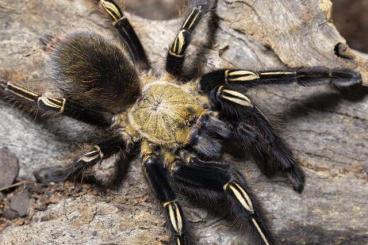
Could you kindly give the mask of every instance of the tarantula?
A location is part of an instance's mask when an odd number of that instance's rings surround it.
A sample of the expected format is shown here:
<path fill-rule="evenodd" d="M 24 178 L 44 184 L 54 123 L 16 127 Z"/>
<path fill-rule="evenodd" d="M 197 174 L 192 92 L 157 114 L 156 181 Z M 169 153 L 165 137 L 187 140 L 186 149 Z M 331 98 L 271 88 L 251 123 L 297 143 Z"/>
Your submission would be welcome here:
<path fill-rule="evenodd" d="M 299 193 L 303 191 L 305 176 L 284 140 L 278 136 L 270 123 L 263 114 L 246 94 L 247 89 L 260 85 L 283 84 L 295 83 L 305 86 L 324 84 L 329 84 L 341 89 L 361 84 L 360 74 L 350 70 L 320 68 L 322 67 L 301 68 L 290 71 L 264 71 L 258 72 L 239 69 L 224 69 L 216 70 L 185 83 L 179 78 L 183 70 L 183 64 L 193 31 L 202 17 L 215 9 L 215 1 L 197 0 L 190 0 L 191 8 L 168 52 L 166 62 L 166 73 L 159 77 L 154 77 L 150 71 L 150 63 L 139 39 L 120 7 L 113 0 L 100 0 L 100 7 L 111 17 L 114 26 L 121 36 L 135 67 L 119 48 L 110 43 L 98 34 L 86 32 L 74 33 L 58 41 L 53 51 L 52 62 L 56 86 L 63 92 L 64 98 L 58 98 L 36 93 L 8 81 L 0 81 L 0 88 L 6 99 L 32 103 L 35 108 L 42 112 L 56 112 L 75 119 L 105 128 L 112 135 L 92 148 L 68 166 L 45 168 L 35 172 L 36 180 L 44 183 L 64 181 L 103 161 L 113 155 L 118 155 L 121 159 L 125 160 L 139 150 L 145 176 L 165 211 L 172 237 L 172 242 L 177 245 L 189 244 L 191 240 L 183 212 L 176 198 L 174 190 L 180 190 L 189 197 L 202 199 L 208 202 L 224 201 L 235 217 L 251 231 L 256 243 L 268 245 L 275 243 L 259 204 L 242 175 L 222 159 L 226 142 L 237 142 L 252 154 L 260 169 L 268 176 L 280 170 L 286 174 L 294 189 Z M 122 165 L 129 161 L 119 161 Z"/>

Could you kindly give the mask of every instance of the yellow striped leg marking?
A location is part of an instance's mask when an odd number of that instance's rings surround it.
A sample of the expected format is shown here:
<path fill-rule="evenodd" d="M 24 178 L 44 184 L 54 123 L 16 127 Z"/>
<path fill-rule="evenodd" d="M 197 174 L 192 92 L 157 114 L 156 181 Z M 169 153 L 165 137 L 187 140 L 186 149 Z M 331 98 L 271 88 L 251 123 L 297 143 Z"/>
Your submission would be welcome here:
<path fill-rule="evenodd" d="M 178 54 L 177 54 L 173 52 L 170 50 L 169 49 L 169 54 L 173 56 L 181 58 L 184 57 L 184 54 L 180 54 L 182 55 Z"/>
<path fill-rule="evenodd" d="M 95 149 L 89 152 L 85 153 L 82 157 L 78 159 L 78 162 L 83 162 L 88 163 L 92 162 L 96 160 L 102 160 L 104 155 L 103 154 L 99 146 L 95 145 L 97 146 L 94 146 Z"/>
<path fill-rule="evenodd" d="M 170 50 L 171 54 L 174 54 L 176 56 L 182 57 L 183 55 L 185 43 L 186 42 L 185 38 L 185 34 L 186 30 L 181 30 L 178 34 L 174 41 L 174 42 Z"/>
<path fill-rule="evenodd" d="M 251 213 L 254 214 L 254 208 L 251 200 L 249 196 L 246 192 L 239 184 L 230 182 L 224 185 L 224 190 L 232 192 L 236 198 L 245 209 Z M 251 218 L 252 222 L 256 228 L 259 234 L 266 245 L 270 245 L 266 237 L 255 218 Z"/>
<path fill-rule="evenodd" d="M 174 245 L 181 245 L 181 243 L 180 238 L 176 238 L 176 244 Z"/>
<path fill-rule="evenodd" d="M 172 202 L 167 202 L 162 205 L 168 210 L 169 217 L 173 228 L 178 235 L 180 235 L 182 234 L 183 226 L 183 219 L 181 215 L 180 210 L 176 202 L 174 201 L 170 201 Z"/>
<path fill-rule="evenodd" d="M 252 221 L 257 230 L 265 244 L 267 245 L 271 245 L 270 244 L 267 239 L 265 235 L 259 225 L 257 221 L 253 218 L 252 217 Z"/>
<path fill-rule="evenodd" d="M 44 96 L 42 96 L 38 98 L 37 103 L 39 107 L 41 103 L 49 109 L 55 111 L 61 112 L 62 113 L 64 112 L 66 100 L 64 99 L 57 99 L 51 98 Z"/>
<path fill-rule="evenodd" d="M 234 71 L 230 70 L 226 70 L 225 73 L 225 81 L 226 83 L 237 82 L 246 82 L 256 80 L 260 78 L 259 74 L 256 73 L 251 71 L 241 70 L 236 70 Z"/>
<path fill-rule="evenodd" d="M 253 214 L 254 212 L 254 208 L 251 200 L 249 196 L 246 192 L 240 185 L 236 183 L 231 182 L 224 185 L 224 190 L 233 193 L 236 198 L 245 209 L 249 212 Z"/>
<path fill-rule="evenodd" d="M 8 82 L 4 88 L 4 90 L 13 94 L 19 97 L 27 100 L 33 102 L 37 101 L 37 99 L 39 96 L 39 95 L 29 90 L 16 85 L 12 83 Z"/>
<path fill-rule="evenodd" d="M 104 9 L 111 17 L 114 21 L 117 21 L 123 17 L 123 15 L 121 11 L 118 6 L 114 3 L 110 1 L 102 0 L 100 1 L 101 5 Z"/>
<path fill-rule="evenodd" d="M 271 76 L 286 75 L 296 75 L 296 72 L 284 72 L 280 71 L 282 72 L 263 72 L 262 71 L 261 76 Z"/>
<path fill-rule="evenodd" d="M 181 30 L 180 30 L 175 39 L 169 51 L 170 54 L 172 55 L 180 58 L 184 56 L 185 48 L 187 44 L 186 41 L 187 41 L 185 38 L 185 34 L 190 34 L 196 22 L 200 17 L 201 13 L 200 9 L 196 8 L 192 10 L 192 11 L 186 19 L 182 26 Z"/>
<path fill-rule="evenodd" d="M 191 31 L 196 21 L 197 21 L 201 14 L 201 10 L 198 8 L 194 8 L 188 16 L 182 26 L 182 29 L 187 29 L 185 30 Z"/>
<path fill-rule="evenodd" d="M 232 90 L 228 89 L 224 89 L 223 86 L 220 86 L 218 90 L 218 96 L 219 96 L 224 99 L 240 105 L 246 107 L 253 107 L 253 105 L 249 98 L 243 94 L 239 92 Z"/>

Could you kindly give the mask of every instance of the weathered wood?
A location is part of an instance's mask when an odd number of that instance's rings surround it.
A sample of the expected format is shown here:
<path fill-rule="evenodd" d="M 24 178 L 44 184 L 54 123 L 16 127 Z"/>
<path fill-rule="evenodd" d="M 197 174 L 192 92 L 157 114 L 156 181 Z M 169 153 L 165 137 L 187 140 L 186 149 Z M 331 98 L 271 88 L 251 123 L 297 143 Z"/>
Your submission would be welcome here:
<path fill-rule="evenodd" d="M 241 168 L 266 208 L 274 232 L 283 244 L 336 244 L 340 243 L 359 244 L 368 244 L 368 204 L 367 172 L 368 168 L 368 100 L 364 96 L 366 89 L 355 91 L 363 96 L 356 99 L 341 95 L 329 87 L 307 88 L 291 85 L 283 86 L 261 87 L 252 92 L 254 100 L 265 110 L 281 118 L 284 125 L 282 135 L 291 145 L 307 174 L 307 185 L 302 195 L 295 194 L 283 178 L 266 179 L 252 163 L 234 163 Z M 207 70 L 223 67 L 240 67 L 257 70 L 320 65 L 331 67 L 349 67 L 361 71 L 366 83 L 368 74 L 367 56 L 348 49 L 348 54 L 353 59 L 343 59 L 334 54 L 336 45 L 345 42 L 330 21 L 331 2 L 327 0 L 220 0 L 218 8 L 219 25 L 214 44 L 206 49 L 207 57 L 200 57 Z M 0 234 L 0 244 L 38 244 L 42 243 L 89 244 L 113 243 L 122 244 L 155 244 L 166 239 L 162 215 L 142 176 L 140 166 L 137 162 L 132 166 L 121 191 L 98 194 L 87 191 L 84 195 L 77 197 L 65 196 L 45 211 L 33 212 L 32 225 L 10 226 Z M 108 26 L 93 9 L 92 4 L 86 0 L 65 1 L 19 0 L 12 1 L 0 0 L 0 75 L 6 74 L 15 81 L 26 80 L 32 88 L 40 82 L 47 85 L 50 75 L 47 56 L 38 39 L 46 34 L 65 33 L 82 28 L 100 32 L 110 39 L 115 38 Z M 6 103 L 0 102 L 0 148 L 6 146 L 20 158 L 21 178 L 30 178 L 32 171 L 42 166 L 64 163 L 70 159 L 69 154 L 78 144 L 90 139 L 94 129 L 67 119 L 54 119 L 44 124 L 36 124 Z M 143 42 L 152 61 L 156 74 L 163 67 L 166 49 L 175 36 L 181 20 L 153 21 L 131 15 L 131 20 Z M 245 237 L 231 229 L 231 225 L 214 217 L 204 210 L 185 202 L 184 207 L 200 244 L 242 244 Z M 203 23 L 193 41 L 188 60 L 195 59 L 199 47 L 206 43 L 203 34 L 207 24 Z"/>

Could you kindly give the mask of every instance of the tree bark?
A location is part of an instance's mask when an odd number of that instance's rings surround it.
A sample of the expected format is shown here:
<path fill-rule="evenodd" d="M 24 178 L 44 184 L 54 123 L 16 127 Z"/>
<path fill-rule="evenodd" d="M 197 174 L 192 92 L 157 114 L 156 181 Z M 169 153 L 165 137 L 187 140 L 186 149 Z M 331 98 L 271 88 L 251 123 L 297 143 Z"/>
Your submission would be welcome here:
<path fill-rule="evenodd" d="M 367 186 L 368 156 L 368 103 L 366 86 L 350 94 L 341 94 L 329 87 L 308 87 L 275 85 L 259 88 L 252 92 L 252 97 L 266 113 L 271 112 L 283 122 L 282 135 L 291 146 L 307 175 L 306 189 L 301 195 L 295 194 L 283 177 L 268 179 L 259 172 L 252 160 L 240 161 L 227 157 L 244 173 L 266 210 L 274 232 L 281 244 L 368 244 L 368 190 Z M 218 19 L 218 31 L 213 34 L 214 42 L 209 45 L 204 34 L 208 28 L 206 21 L 202 21 L 190 47 L 186 66 L 189 70 L 196 60 L 204 66 L 204 71 L 227 67 L 238 67 L 254 70 L 285 69 L 293 67 L 310 66 L 344 67 L 358 70 L 363 74 L 364 83 L 368 84 L 368 68 L 367 55 L 350 49 L 331 21 L 331 1 L 324 0 L 219 0 L 217 11 Z M 38 194 L 30 211 L 30 221 L 20 227 L 13 222 L 0 235 L 0 244 L 157 244 L 167 240 L 162 214 L 142 175 L 139 162 L 134 162 L 120 191 L 95 191 L 83 184 L 82 191 L 73 190 L 68 184 L 51 187 L 58 193 Z M 21 83 L 26 80 L 28 86 L 51 90 L 48 57 L 39 40 L 47 34 L 66 34 L 81 28 L 101 33 L 109 39 L 120 41 L 109 24 L 93 8 L 92 1 L 84 0 L 67 1 L 17 0 L 12 1 L 0 0 L 0 75 Z M 66 163 L 71 160 L 70 154 L 80 144 L 97 138 L 94 134 L 95 128 L 59 116 L 39 125 L 5 102 L 0 102 L 0 148 L 7 147 L 19 157 L 21 169 L 19 179 L 32 179 L 32 171 L 41 167 Z M 168 46 L 173 40 L 182 20 L 156 21 L 128 15 L 142 41 L 152 62 L 155 74 L 163 71 L 165 56 Z M 222 220 L 203 209 L 183 201 L 184 210 L 195 233 L 198 244 L 243 244 L 247 236 L 233 230 L 230 223 Z M 54 197 L 54 201 L 44 211 L 38 211 L 34 208 L 46 194 Z"/>

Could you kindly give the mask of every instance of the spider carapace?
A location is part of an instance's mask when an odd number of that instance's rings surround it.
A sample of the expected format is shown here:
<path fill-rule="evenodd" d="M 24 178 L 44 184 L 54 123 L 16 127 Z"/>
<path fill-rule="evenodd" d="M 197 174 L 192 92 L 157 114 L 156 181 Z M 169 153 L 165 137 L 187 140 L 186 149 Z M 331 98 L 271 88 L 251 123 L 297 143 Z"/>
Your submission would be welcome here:
<path fill-rule="evenodd" d="M 197 92 L 189 88 L 185 88 L 174 83 L 166 81 L 155 81 L 144 86 L 141 97 L 128 113 L 129 124 L 137 131 L 149 141 L 156 144 L 169 147 L 182 147 L 190 142 L 190 134 L 192 127 L 204 111 L 200 98 Z"/>
<path fill-rule="evenodd" d="M 263 173 L 270 176 L 281 170 L 288 177 L 295 191 L 302 192 L 305 180 L 304 174 L 284 140 L 276 134 L 271 124 L 246 93 L 247 89 L 262 85 L 297 83 L 303 86 L 328 84 L 340 90 L 361 84 L 361 74 L 347 69 L 331 69 L 320 67 L 300 68 L 289 71 L 250 71 L 242 69 L 218 69 L 184 83 L 181 79 L 185 55 L 195 28 L 202 17 L 209 12 L 214 14 L 216 0 L 189 0 L 190 10 L 167 54 L 165 72 L 156 76 L 152 71 L 144 49 L 133 28 L 118 4 L 111 0 L 100 0 L 100 7 L 112 18 L 114 26 L 123 40 L 134 66 L 117 46 L 113 45 L 98 34 L 87 32 L 77 32 L 58 39 L 52 53 L 52 63 L 55 85 L 63 94 L 62 98 L 43 93 L 37 93 L 0 78 L 0 92 L 3 98 L 34 111 L 34 107 L 40 112 L 55 112 L 105 129 L 111 136 L 93 147 L 69 165 L 45 168 L 35 172 L 36 179 L 43 183 L 62 181 L 81 175 L 83 171 L 116 154 L 118 164 L 127 164 L 138 151 L 146 178 L 165 211 L 173 244 L 182 245 L 191 243 L 188 226 L 176 195 L 177 190 L 190 198 L 210 204 L 222 203 L 249 233 L 255 244 L 276 244 L 270 231 L 261 206 L 247 184 L 243 175 L 222 159 L 226 142 L 236 142 L 243 149 L 251 154 Z"/>

